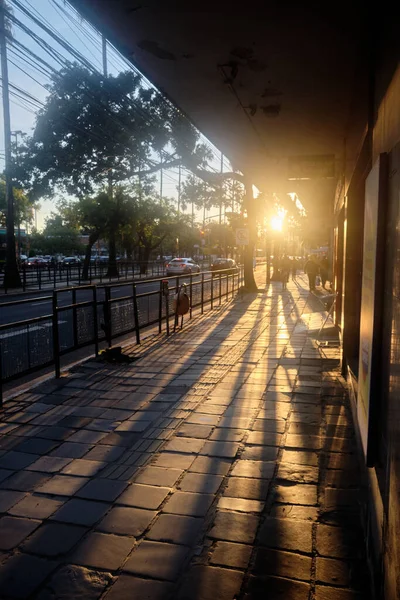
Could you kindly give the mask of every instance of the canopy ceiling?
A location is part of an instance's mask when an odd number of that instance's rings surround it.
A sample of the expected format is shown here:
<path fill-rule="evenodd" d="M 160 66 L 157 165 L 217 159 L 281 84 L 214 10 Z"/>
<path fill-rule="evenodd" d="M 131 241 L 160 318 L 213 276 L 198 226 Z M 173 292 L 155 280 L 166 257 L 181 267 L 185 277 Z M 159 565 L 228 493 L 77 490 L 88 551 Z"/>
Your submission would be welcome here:
<path fill-rule="evenodd" d="M 72 4 L 111 40 L 156 86 L 164 91 L 191 119 L 195 124 L 233 163 L 235 167 L 247 173 L 259 188 L 269 191 L 297 191 L 304 205 L 321 213 L 332 200 L 337 176 L 341 171 L 343 144 L 353 91 L 353 83 L 359 62 L 363 27 L 362 4 L 340 1 L 335 3 L 253 0 L 249 2 L 178 0 L 73 0 Z M 317 178 L 309 182 L 288 183 L 288 156 L 315 156 L 333 155 L 335 170 L 333 179 Z"/>

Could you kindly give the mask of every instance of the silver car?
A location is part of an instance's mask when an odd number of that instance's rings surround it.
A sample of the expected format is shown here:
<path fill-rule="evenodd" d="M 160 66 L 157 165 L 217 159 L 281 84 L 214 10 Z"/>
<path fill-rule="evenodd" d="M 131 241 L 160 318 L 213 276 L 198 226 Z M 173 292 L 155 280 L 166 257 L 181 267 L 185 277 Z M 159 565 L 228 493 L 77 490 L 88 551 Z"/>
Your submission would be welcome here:
<path fill-rule="evenodd" d="M 200 272 L 200 266 L 196 263 L 190 258 L 175 258 L 169 262 L 166 266 L 166 272 L 167 276 L 188 274 Z"/>

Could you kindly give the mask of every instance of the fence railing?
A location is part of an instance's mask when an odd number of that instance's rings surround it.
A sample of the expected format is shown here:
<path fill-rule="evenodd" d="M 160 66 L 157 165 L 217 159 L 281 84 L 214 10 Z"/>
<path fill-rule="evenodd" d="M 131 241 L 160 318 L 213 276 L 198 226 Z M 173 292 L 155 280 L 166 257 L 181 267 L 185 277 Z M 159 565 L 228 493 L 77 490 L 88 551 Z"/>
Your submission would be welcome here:
<path fill-rule="evenodd" d="M 236 272 L 225 271 L 211 272 L 157 279 L 149 281 L 125 282 L 107 285 L 91 285 L 54 289 L 51 294 L 32 299 L 1 303 L 2 323 L 0 327 L 0 401 L 2 384 L 50 366 L 54 366 L 56 377 L 60 375 L 62 356 L 89 346 L 94 346 L 94 355 L 98 354 L 100 347 L 111 346 L 114 339 L 131 333 L 135 333 L 136 343 L 140 343 L 141 332 L 144 328 L 158 325 L 158 330 L 161 334 L 164 324 L 168 332 L 171 318 L 176 318 L 173 300 L 183 283 L 190 300 L 189 319 L 197 307 L 202 314 L 208 306 L 211 310 L 215 305 L 234 297 L 240 286 L 244 276 L 240 267 Z M 29 311 L 35 313 L 33 317 L 6 322 L 15 318 L 14 314 L 28 316 Z"/>
<path fill-rule="evenodd" d="M 90 262 L 87 278 L 83 279 L 83 263 L 77 264 L 50 264 L 27 266 L 23 266 L 19 269 L 21 281 L 21 286 L 23 291 L 27 291 L 30 289 L 54 289 L 64 284 L 68 287 L 74 285 L 97 283 L 107 283 L 137 279 L 142 279 L 152 277 L 162 277 L 165 273 L 165 264 L 161 261 L 145 262 L 135 261 L 117 261 L 117 275 L 110 275 L 108 269 L 108 263 Z M 209 268 L 209 262 L 200 262 L 201 268 Z M 3 288 L 6 294 L 9 290 L 7 288 Z"/>

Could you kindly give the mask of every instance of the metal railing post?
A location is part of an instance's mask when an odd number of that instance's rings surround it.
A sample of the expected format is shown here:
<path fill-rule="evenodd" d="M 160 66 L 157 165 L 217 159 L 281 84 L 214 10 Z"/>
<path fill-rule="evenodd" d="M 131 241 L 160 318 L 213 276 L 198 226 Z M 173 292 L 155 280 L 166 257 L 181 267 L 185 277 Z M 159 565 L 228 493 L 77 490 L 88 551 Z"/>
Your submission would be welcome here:
<path fill-rule="evenodd" d="M 189 294 L 190 300 L 189 315 L 190 320 L 192 317 L 192 309 L 193 291 L 193 276 L 194 275 L 190 274 L 190 281 Z"/>
<path fill-rule="evenodd" d="M 58 318 L 57 293 L 55 289 L 53 292 L 52 305 L 52 310 L 53 332 L 53 351 L 55 367 L 55 374 L 56 378 L 60 378 L 60 354 L 59 341 Z"/>
<path fill-rule="evenodd" d="M 211 291 L 210 306 L 210 310 L 214 309 L 213 308 L 213 300 L 214 300 L 213 296 L 213 292 L 214 282 L 213 276 L 211 273 Z"/>
<path fill-rule="evenodd" d="M 162 330 L 162 308 L 163 288 L 163 284 L 162 280 L 160 280 L 159 299 L 159 334 L 161 334 Z"/>
<path fill-rule="evenodd" d="M 41 290 L 41 271 L 38 267 L 38 276 L 39 290 Z"/>
<path fill-rule="evenodd" d="M 0 340 L 0 407 L 4 406 L 3 405 L 3 385 L 2 366 L 2 347 L 1 338 Z"/>
<path fill-rule="evenodd" d="M 111 316 L 111 305 L 110 301 L 111 297 L 111 292 L 110 287 L 105 287 L 105 304 L 104 308 L 105 308 L 104 312 L 105 318 L 105 330 L 106 338 L 109 348 L 112 344 L 112 339 Z"/>
<path fill-rule="evenodd" d="M 99 345 L 98 326 L 98 322 L 97 301 L 97 289 L 95 285 L 93 288 L 93 308 L 94 330 L 94 337 L 95 353 L 96 357 L 98 356 L 99 352 Z"/>
<path fill-rule="evenodd" d="M 222 274 L 220 271 L 219 276 L 219 306 L 221 305 L 222 301 Z"/>
<path fill-rule="evenodd" d="M 201 314 L 205 313 L 204 312 L 204 274 L 202 271 L 201 278 Z"/>
<path fill-rule="evenodd" d="M 75 287 L 72 291 L 72 302 L 73 308 L 72 306 L 73 316 L 73 330 L 74 346 L 75 348 L 78 344 L 78 334 L 76 306 L 76 290 Z"/>
<path fill-rule="evenodd" d="M 230 278 L 228 272 L 226 275 L 226 301 L 230 300 L 229 299 L 229 284 Z"/>
<path fill-rule="evenodd" d="M 132 284 L 133 292 L 133 301 L 134 319 L 135 327 L 136 341 L 139 346 L 140 343 L 140 332 L 139 317 L 137 299 L 136 288 L 136 284 L 134 283 Z"/>

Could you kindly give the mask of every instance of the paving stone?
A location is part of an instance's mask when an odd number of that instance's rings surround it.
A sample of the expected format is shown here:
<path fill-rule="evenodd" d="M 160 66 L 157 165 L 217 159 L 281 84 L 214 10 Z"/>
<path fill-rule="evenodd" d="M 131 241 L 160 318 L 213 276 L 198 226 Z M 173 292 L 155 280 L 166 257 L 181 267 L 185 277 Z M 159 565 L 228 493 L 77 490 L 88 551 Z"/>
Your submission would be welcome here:
<path fill-rule="evenodd" d="M 206 441 L 201 451 L 201 454 L 211 456 L 229 458 L 234 458 L 237 453 L 239 448 L 239 444 L 235 442 Z"/>
<path fill-rule="evenodd" d="M 322 586 L 317 585 L 315 592 L 315 600 L 365 600 L 365 594 L 349 590 L 345 590 L 338 588 Z"/>
<path fill-rule="evenodd" d="M 75 459 L 62 469 L 61 473 L 68 475 L 75 475 L 85 477 L 92 477 L 98 473 L 102 469 L 110 464 L 106 462 L 95 461 L 83 459 Z"/>
<path fill-rule="evenodd" d="M 10 516 L 4 516 L 0 518 L 0 550 L 11 550 L 16 547 L 40 525 L 40 521 Z"/>
<path fill-rule="evenodd" d="M 48 426 L 41 429 L 40 433 L 40 437 L 46 439 L 61 441 L 63 441 L 68 438 L 75 433 L 75 429 L 57 426 L 52 426 L 50 427 Z"/>
<path fill-rule="evenodd" d="M 215 428 L 213 432 L 209 437 L 209 440 L 217 441 L 236 442 L 241 442 L 245 435 L 246 431 L 242 429 L 219 428 Z"/>
<path fill-rule="evenodd" d="M 170 581 L 175 581 L 183 567 L 186 558 L 188 554 L 188 547 L 151 541 L 143 541 L 130 557 L 122 570 L 141 576 Z"/>
<path fill-rule="evenodd" d="M 93 444 L 82 443 L 66 441 L 57 448 L 51 452 L 51 456 L 55 456 L 69 458 L 81 458 L 91 450 L 93 446 Z"/>
<path fill-rule="evenodd" d="M 74 565 L 65 565 L 55 573 L 42 591 L 37 595 L 35 600 L 74 600 L 77 598 L 83 598 L 86 600 L 98 600 L 104 590 L 113 578 L 109 573 L 104 573 L 97 571 L 92 571 L 82 567 Z"/>
<path fill-rule="evenodd" d="M 6 469 L 0 469 L 0 483 L 9 478 L 14 474 L 14 471 Z M 1 487 L 3 487 L 2 485 Z"/>
<path fill-rule="evenodd" d="M 203 520 L 189 516 L 183 516 L 172 514 L 161 514 L 151 528 L 146 537 L 151 540 L 167 542 L 189 546 L 195 545 L 203 524 Z"/>
<path fill-rule="evenodd" d="M 187 473 L 180 482 L 178 486 L 182 491 L 199 493 L 200 494 L 215 494 L 219 488 L 223 481 L 223 477 L 218 475 L 191 473 Z"/>
<path fill-rule="evenodd" d="M 348 561 L 341 561 L 333 559 L 317 557 L 316 560 L 316 581 L 326 584 L 348 587 L 351 585 L 351 568 Z"/>
<path fill-rule="evenodd" d="M 232 510 L 236 511 L 241 512 L 261 513 L 264 507 L 264 503 L 256 500 L 252 500 L 240 498 L 235 498 L 223 497 L 218 500 L 218 508 L 221 509 Z"/>
<path fill-rule="evenodd" d="M 208 566 L 193 566 L 188 573 L 182 586 L 177 595 L 177 600 L 215 600 L 216 594 L 219 600 L 234 600 L 237 596 L 240 590 L 243 578 L 243 573 L 235 570 Z"/>
<path fill-rule="evenodd" d="M 144 469 L 135 479 L 136 483 L 140 483 L 157 486 L 161 486 L 172 487 L 181 476 L 183 472 L 182 470 L 174 469 L 162 468 L 151 466 Z"/>
<path fill-rule="evenodd" d="M 135 577 L 128 575 L 121 575 L 106 595 L 106 600 L 132 600 L 137 598 L 139 600 L 167 600 L 169 599 L 173 589 L 173 584 L 170 583 Z"/>
<path fill-rule="evenodd" d="M 317 452 L 311 451 L 302 451 L 288 450 L 284 449 L 282 454 L 282 458 L 281 462 L 284 463 L 294 465 L 299 465 L 318 466 L 318 456 Z"/>
<path fill-rule="evenodd" d="M 266 590 L 268 590 L 268 600 L 280 600 L 284 599 L 297 600 L 308 600 L 310 585 L 303 582 L 277 577 L 255 577 L 251 576 L 248 582 L 247 591 L 244 597 L 244 600 L 265 600 L 266 596 Z"/>
<path fill-rule="evenodd" d="M 85 454 L 85 459 L 87 460 L 103 462 L 111 462 L 115 461 L 123 454 L 124 448 L 116 446 L 108 445 L 102 445 L 98 444 L 91 450 Z"/>
<path fill-rule="evenodd" d="M 48 456 L 43 456 L 31 464 L 27 468 L 28 470 L 37 471 L 47 473 L 55 473 L 61 471 L 65 466 L 71 462 L 71 458 L 63 458 Z"/>
<path fill-rule="evenodd" d="M 144 485 L 136 483 L 133 483 L 121 494 L 117 500 L 118 505 L 119 504 L 152 510 L 157 510 L 169 493 L 171 489 L 163 487 Z"/>
<path fill-rule="evenodd" d="M 37 487 L 36 491 L 42 493 L 64 496 L 72 496 L 83 486 L 88 482 L 87 478 L 62 475 L 55 475 L 43 484 Z"/>
<path fill-rule="evenodd" d="M 224 458 L 211 458 L 204 456 L 197 456 L 188 470 L 199 473 L 207 473 L 219 475 L 226 475 L 228 472 L 232 464 L 232 460 Z"/>
<path fill-rule="evenodd" d="M 249 444 L 265 446 L 280 446 L 282 441 L 282 435 L 277 433 L 272 432 L 256 431 L 250 431 L 246 441 Z"/>
<path fill-rule="evenodd" d="M 318 508 L 309 506 L 287 505 L 282 505 L 276 504 L 272 506 L 270 516 L 278 518 L 288 518 L 301 520 L 316 521 L 318 518 Z"/>
<path fill-rule="evenodd" d="M 43 439 L 34 437 L 34 438 L 26 439 L 20 444 L 16 447 L 16 451 L 32 454 L 42 455 L 46 454 L 55 448 L 56 448 L 59 442 L 47 439 Z"/>
<path fill-rule="evenodd" d="M 2 482 L 1 488 L 6 489 L 10 489 L 22 491 L 33 491 L 37 487 L 51 479 L 51 475 L 28 471 L 22 470 L 11 475 L 6 481 Z"/>
<path fill-rule="evenodd" d="M 184 492 L 175 492 L 168 500 L 163 508 L 163 512 L 175 514 L 195 516 L 205 516 L 209 509 L 214 499 L 214 496 L 210 494 L 203 494 Z"/>
<path fill-rule="evenodd" d="M 318 523 L 317 530 L 317 550 L 319 555 L 332 558 L 357 558 L 361 550 L 360 543 L 360 539 L 362 539 L 362 534 L 357 530 L 352 530 L 343 526 L 341 527 L 335 527 Z"/>
<path fill-rule="evenodd" d="M 77 496 L 87 499 L 109 502 L 113 502 L 124 490 L 127 487 L 128 483 L 123 481 L 104 479 L 97 479 L 90 481 L 83 487 L 79 489 L 76 493 Z"/>
<path fill-rule="evenodd" d="M 0 457 L 0 467 L 5 469 L 12 470 L 17 470 L 23 469 L 27 467 L 36 461 L 39 457 L 39 455 L 20 452 L 12 451 L 12 450 Z"/>
<path fill-rule="evenodd" d="M 223 492 L 223 496 L 229 497 L 244 498 L 256 500 L 265 500 L 268 494 L 270 482 L 267 480 L 256 479 L 240 477 L 229 477 L 227 486 Z"/>
<path fill-rule="evenodd" d="M 134 538 L 125 536 L 119 536 L 94 532 L 91 532 L 78 547 L 70 559 L 73 563 L 102 569 L 108 571 L 114 571 L 119 569 L 132 549 L 134 544 Z"/>
<path fill-rule="evenodd" d="M 281 419 L 277 420 L 271 419 L 256 419 L 253 424 L 251 429 L 254 431 L 268 432 L 277 433 L 282 433 L 285 431 L 286 423 Z"/>
<path fill-rule="evenodd" d="M 77 431 L 68 437 L 68 442 L 75 442 L 89 444 L 95 444 L 104 438 L 107 434 L 103 432 L 92 431 L 90 430 L 84 429 Z"/>
<path fill-rule="evenodd" d="M 275 468 L 275 463 L 271 462 L 258 461 L 244 460 L 238 460 L 232 470 L 231 475 L 237 477 L 245 477 L 267 479 L 271 479 L 273 476 Z"/>
<path fill-rule="evenodd" d="M 63 501 L 35 495 L 29 494 L 9 510 L 9 514 L 17 516 L 35 519 L 46 519 L 62 506 Z M 6 492 L 2 492 L 2 495 Z"/>
<path fill-rule="evenodd" d="M 0 513 L 4 513 L 8 511 L 13 506 L 19 502 L 25 495 L 23 492 L 7 490 L 0 491 Z"/>
<path fill-rule="evenodd" d="M 1 566 L 0 573 L 0 587 L 2 596 L 7 597 L 24 599 L 30 597 L 35 591 L 58 565 L 58 562 L 20 553 L 15 555 L 8 559 L 6 563 Z"/>
<path fill-rule="evenodd" d="M 92 526 L 107 512 L 111 505 L 105 503 L 90 501 L 75 499 L 70 499 L 52 515 L 51 519 L 57 521 L 85 526 Z"/>
<path fill-rule="evenodd" d="M 246 569 L 250 560 L 252 551 L 252 547 L 247 545 L 221 541 L 217 541 L 211 555 L 210 563 L 223 566 L 231 567 L 239 569 Z"/>
<path fill-rule="evenodd" d="M 198 454 L 201 450 L 205 442 L 202 440 L 191 438 L 176 437 L 171 440 L 165 445 L 164 450 L 170 452 L 174 452 L 192 454 Z"/>
<path fill-rule="evenodd" d="M 354 508 L 360 506 L 360 489 L 337 489 L 333 488 L 325 487 L 324 492 L 324 500 L 325 510 L 333 510 L 338 508 L 347 507 L 352 507 Z"/>
<path fill-rule="evenodd" d="M 274 501 L 277 502 L 286 504 L 307 505 L 317 505 L 317 486 L 313 485 L 307 485 L 292 483 L 291 485 L 289 482 L 285 485 L 276 485 L 274 489 Z"/>
<path fill-rule="evenodd" d="M 254 542 L 256 532 L 259 522 L 258 517 L 248 514 L 240 514 L 233 512 L 223 511 L 219 511 L 215 518 L 213 527 L 209 533 L 209 537 L 226 541 L 240 542 L 250 544 Z"/>
<path fill-rule="evenodd" d="M 278 469 L 277 476 L 278 479 L 300 483 L 313 483 L 317 484 L 319 477 L 319 470 L 317 467 L 313 467 L 305 465 L 294 465 L 286 463 L 281 462 Z"/>
<path fill-rule="evenodd" d="M 71 550 L 88 530 L 83 527 L 46 522 L 40 526 L 32 536 L 22 545 L 22 549 L 30 553 L 53 557 L 66 553 Z"/>
<path fill-rule="evenodd" d="M 296 579 L 309 582 L 311 578 L 312 558 L 303 555 L 266 548 L 260 548 L 257 550 L 252 573 L 256 575 L 266 576 L 270 575 L 292 579 Z"/>
<path fill-rule="evenodd" d="M 268 446 L 246 446 L 244 451 L 240 457 L 245 460 L 260 461 L 275 461 L 277 457 L 278 451 L 278 447 Z"/>
<path fill-rule="evenodd" d="M 322 441 L 321 437 L 317 436 L 305 435 L 291 434 L 287 434 L 285 442 L 285 446 L 288 448 L 294 448 L 319 449 L 322 447 Z"/>
<path fill-rule="evenodd" d="M 157 512 L 136 508 L 118 506 L 111 509 L 108 513 L 97 526 L 96 529 L 104 532 L 137 537 L 141 536 L 148 527 L 156 515 Z"/>
<path fill-rule="evenodd" d="M 176 454 L 165 452 L 161 452 L 152 462 L 153 466 L 162 467 L 173 468 L 178 469 L 185 470 L 190 468 L 194 460 L 194 456 L 189 455 L 185 454 Z"/>
<path fill-rule="evenodd" d="M 177 430 L 176 435 L 186 437 L 192 438 L 205 439 L 209 437 L 213 429 L 213 426 L 200 425 L 189 423 L 185 423 Z"/>
<path fill-rule="evenodd" d="M 312 547 L 312 523 L 304 521 L 296 521 L 293 519 L 287 519 L 267 518 L 262 525 L 258 534 L 258 539 L 261 545 L 273 548 L 277 548 L 296 552 L 311 553 Z"/>

